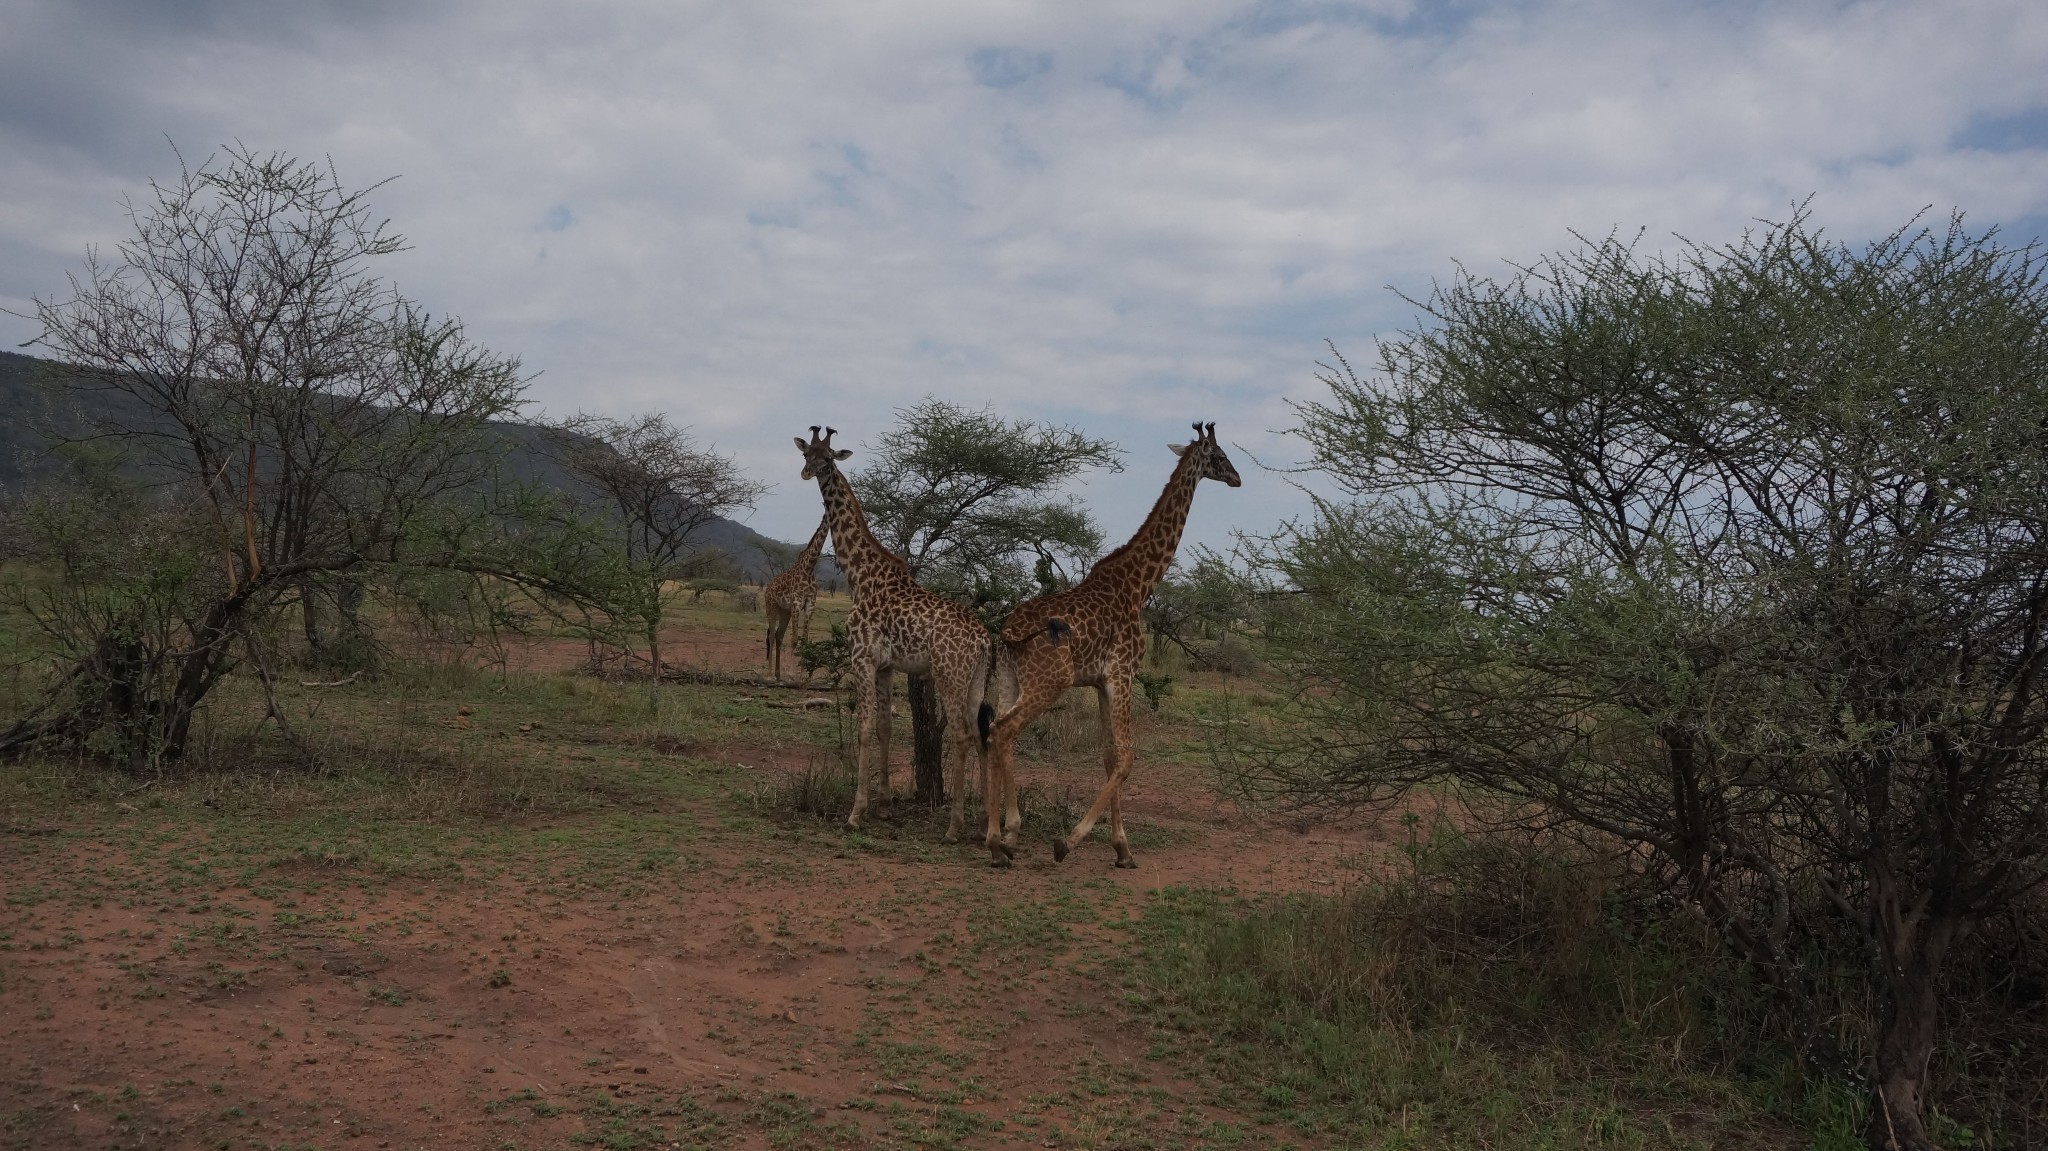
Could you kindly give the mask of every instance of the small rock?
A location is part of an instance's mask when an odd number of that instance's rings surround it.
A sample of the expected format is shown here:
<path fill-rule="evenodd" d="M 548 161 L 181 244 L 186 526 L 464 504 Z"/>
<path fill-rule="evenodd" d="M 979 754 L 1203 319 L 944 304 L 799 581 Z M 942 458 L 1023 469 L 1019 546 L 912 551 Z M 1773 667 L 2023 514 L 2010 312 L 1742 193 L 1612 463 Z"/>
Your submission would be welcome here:
<path fill-rule="evenodd" d="M 639 1075 L 645 1075 L 649 1073 L 649 1069 L 644 1066 L 637 1066 L 633 1068 L 634 1074 Z"/>
<path fill-rule="evenodd" d="M 472 706 L 468 705 L 460 705 L 457 710 L 457 716 L 469 716 L 473 714 L 474 710 Z"/>

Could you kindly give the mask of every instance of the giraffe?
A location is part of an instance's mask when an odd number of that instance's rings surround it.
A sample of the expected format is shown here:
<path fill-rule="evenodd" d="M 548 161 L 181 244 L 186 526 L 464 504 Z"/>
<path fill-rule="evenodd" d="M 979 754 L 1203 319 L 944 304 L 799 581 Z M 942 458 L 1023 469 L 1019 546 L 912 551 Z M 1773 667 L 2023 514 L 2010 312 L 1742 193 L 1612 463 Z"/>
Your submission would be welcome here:
<path fill-rule="evenodd" d="M 1132 767 L 1131 683 L 1144 652 L 1139 612 L 1171 564 L 1199 481 L 1213 478 L 1235 489 L 1242 479 L 1215 437 L 1214 424 L 1196 424 L 1196 438 L 1187 445 L 1168 445 L 1179 460 L 1152 510 L 1131 541 L 1102 558 L 1079 583 L 1061 592 L 1027 601 L 1012 612 L 1001 629 L 997 666 L 1006 705 L 988 737 L 988 778 L 984 791 L 987 819 L 985 840 L 993 866 L 1007 866 L 1014 856 L 1020 817 L 1012 768 L 1015 741 L 1025 725 L 1053 704 L 1070 686 L 1093 686 L 1097 693 L 1107 780 L 1091 807 L 1065 839 L 1054 844 L 1055 861 L 1061 861 L 1089 832 L 1107 807 L 1118 868 L 1135 868 L 1121 821 L 1120 790 Z"/>
<path fill-rule="evenodd" d="M 851 450 L 831 448 L 834 429 L 826 428 L 823 440 L 813 425 L 810 440 L 794 439 L 805 458 L 802 478 L 818 480 L 837 560 L 852 586 L 854 604 L 845 624 L 851 647 L 850 671 L 856 698 L 856 793 L 847 826 L 858 829 L 869 800 L 868 743 L 874 743 L 883 805 L 889 800 L 888 762 L 894 672 L 931 675 L 944 714 L 953 799 L 947 841 L 957 841 L 964 822 L 965 770 L 970 754 L 977 757 L 981 782 L 986 789 L 986 739 L 976 748 L 975 730 L 986 733 L 994 710 L 982 701 L 992 660 L 992 642 L 984 625 L 966 607 L 917 585 L 906 562 L 882 546 L 870 532 L 858 500 L 836 463 L 852 456 Z"/>
<path fill-rule="evenodd" d="M 783 640 L 792 616 L 798 621 L 799 641 L 807 641 L 809 624 L 816 605 L 817 589 L 815 569 L 829 528 L 829 518 L 822 518 L 817 530 L 789 567 L 772 579 L 763 590 L 762 605 L 767 617 L 766 653 L 776 683 L 782 682 L 782 654 Z"/>

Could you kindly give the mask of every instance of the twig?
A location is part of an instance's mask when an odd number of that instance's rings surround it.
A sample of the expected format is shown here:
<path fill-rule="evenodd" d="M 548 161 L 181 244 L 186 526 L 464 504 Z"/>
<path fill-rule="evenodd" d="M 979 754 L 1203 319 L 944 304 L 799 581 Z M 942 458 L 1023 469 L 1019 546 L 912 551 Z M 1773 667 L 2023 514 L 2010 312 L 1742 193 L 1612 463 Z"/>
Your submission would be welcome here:
<path fill-rule="evenodd" d="M 344 686 L 355 682 L 363 672 L 359 669 L 345 677 L 334 681 L 321 681 L 303 680 L 299 681 L 302 687 L 313 688 L 320 688 Z"/>

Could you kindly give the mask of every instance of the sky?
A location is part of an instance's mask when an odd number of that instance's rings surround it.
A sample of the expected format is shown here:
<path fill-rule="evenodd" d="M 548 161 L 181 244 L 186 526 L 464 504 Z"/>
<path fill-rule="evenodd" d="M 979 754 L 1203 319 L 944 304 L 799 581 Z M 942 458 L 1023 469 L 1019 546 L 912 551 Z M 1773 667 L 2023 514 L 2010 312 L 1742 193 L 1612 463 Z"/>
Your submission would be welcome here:
<path fill-rule="evenodd" d="M 1235 530 L 1263 531 L 1307 506 L 1278 467 L 1300 459 L 1289 403 L 1317 398 L 1316 365 L 1335 348 L 1364 365 L 1377 337 L 1415 324 L 1414 297 L 1463 266 L 1488 275 L 1614 230 L 1644 233 L 1645 248 L 1727 240 L 1810 199 L 1814 222 L 1839 239 L 1875 238 L 1929 207 L 2022 242 L 2048 232 L 2048 5 L 2033 1 L 1699 3 L 1611 0 L 1320 3 L 1147 0 L 1077 4 L 919 0 L 593 3 L 0 0 L 0 310 L 59 295 L 89 246 L 112 248 L 128 231 L 122 200 L 224 143 L 331 160 L 345 185 L 384 184 L 372 202 L 413 245 L 382 268 L 405 292 L 533 371 L 534 414 L 665 412 L 775 486 L 747 522 L 785 541 L 807 538 L 820 510 L 790 437 L 830 423 L 857 452 L 924 395 L 1077 426 L 1124 446 L 1127 469 L 1076 485 L 1114 543 L 1128 537 L 1158 493 L 1191 420 L 1214 420 L 1247 483 L 1204 486 L 1187 538 L 1224 547 Z M 0 347 L 35 337 L 31 321 L 0 312 Z"/>

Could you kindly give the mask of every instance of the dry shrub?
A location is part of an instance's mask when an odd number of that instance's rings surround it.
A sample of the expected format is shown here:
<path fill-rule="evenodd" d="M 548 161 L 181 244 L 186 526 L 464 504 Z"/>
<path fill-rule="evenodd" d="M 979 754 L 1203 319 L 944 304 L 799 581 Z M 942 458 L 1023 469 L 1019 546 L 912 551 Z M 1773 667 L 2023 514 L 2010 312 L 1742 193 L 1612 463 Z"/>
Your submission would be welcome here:
<path fill-rule="evenodd" d="M 1068 784 L 1056 788 L 1036 785 L 1024 785 L 1019 788 L 1019 809 L 1024 821 L 1020 834 L 1024 841 L 1048 844 L 1061 840 L 1078 821 L 1093 798 L 1093 794 L 1082 795 Z"/>
<path fill-rule="evenodd" d="M 2003 1141 L 1995 1146 L 2048 1147 L 2048 889 L 2037 888 L 2026 898 L 1982 926 L 1953 956 L 1943 987 L 1944 1039 L 1935 1063 L 1935 1101 L 1942 1111 L 1977 1128 L 1995 1131 Z"/>
<path fill-rule="evenodd" d="M 1018 750 L 1033 759 L 1057 759 L 1085 752 L 1097 751 L 1102 747 L 1099 711 L 1094 688 L 1075 688 L 1068 691 L 1059 701 L 1029 724 L 1019 736 Z"/>
<path fill-rule="evenodd" d="M 801 770 L 785 777 L 773 795 L 773 804 L 776 809 L 789 814 L 829 822 L 843 820 L 852 807 L 855 785 L 852 763 L 848 755 L 836 749 L 812 751 Z"/>
<path fill-rule="evenodd" d="M 1241 638 L 1235 635 L 1226 634 L 1213 645 L 1201 649 L 1200 658 L 1205 667 L 1226 675 L 1249 676 L 1260 670 L 1260 662 L 1247 643 Z"/>

